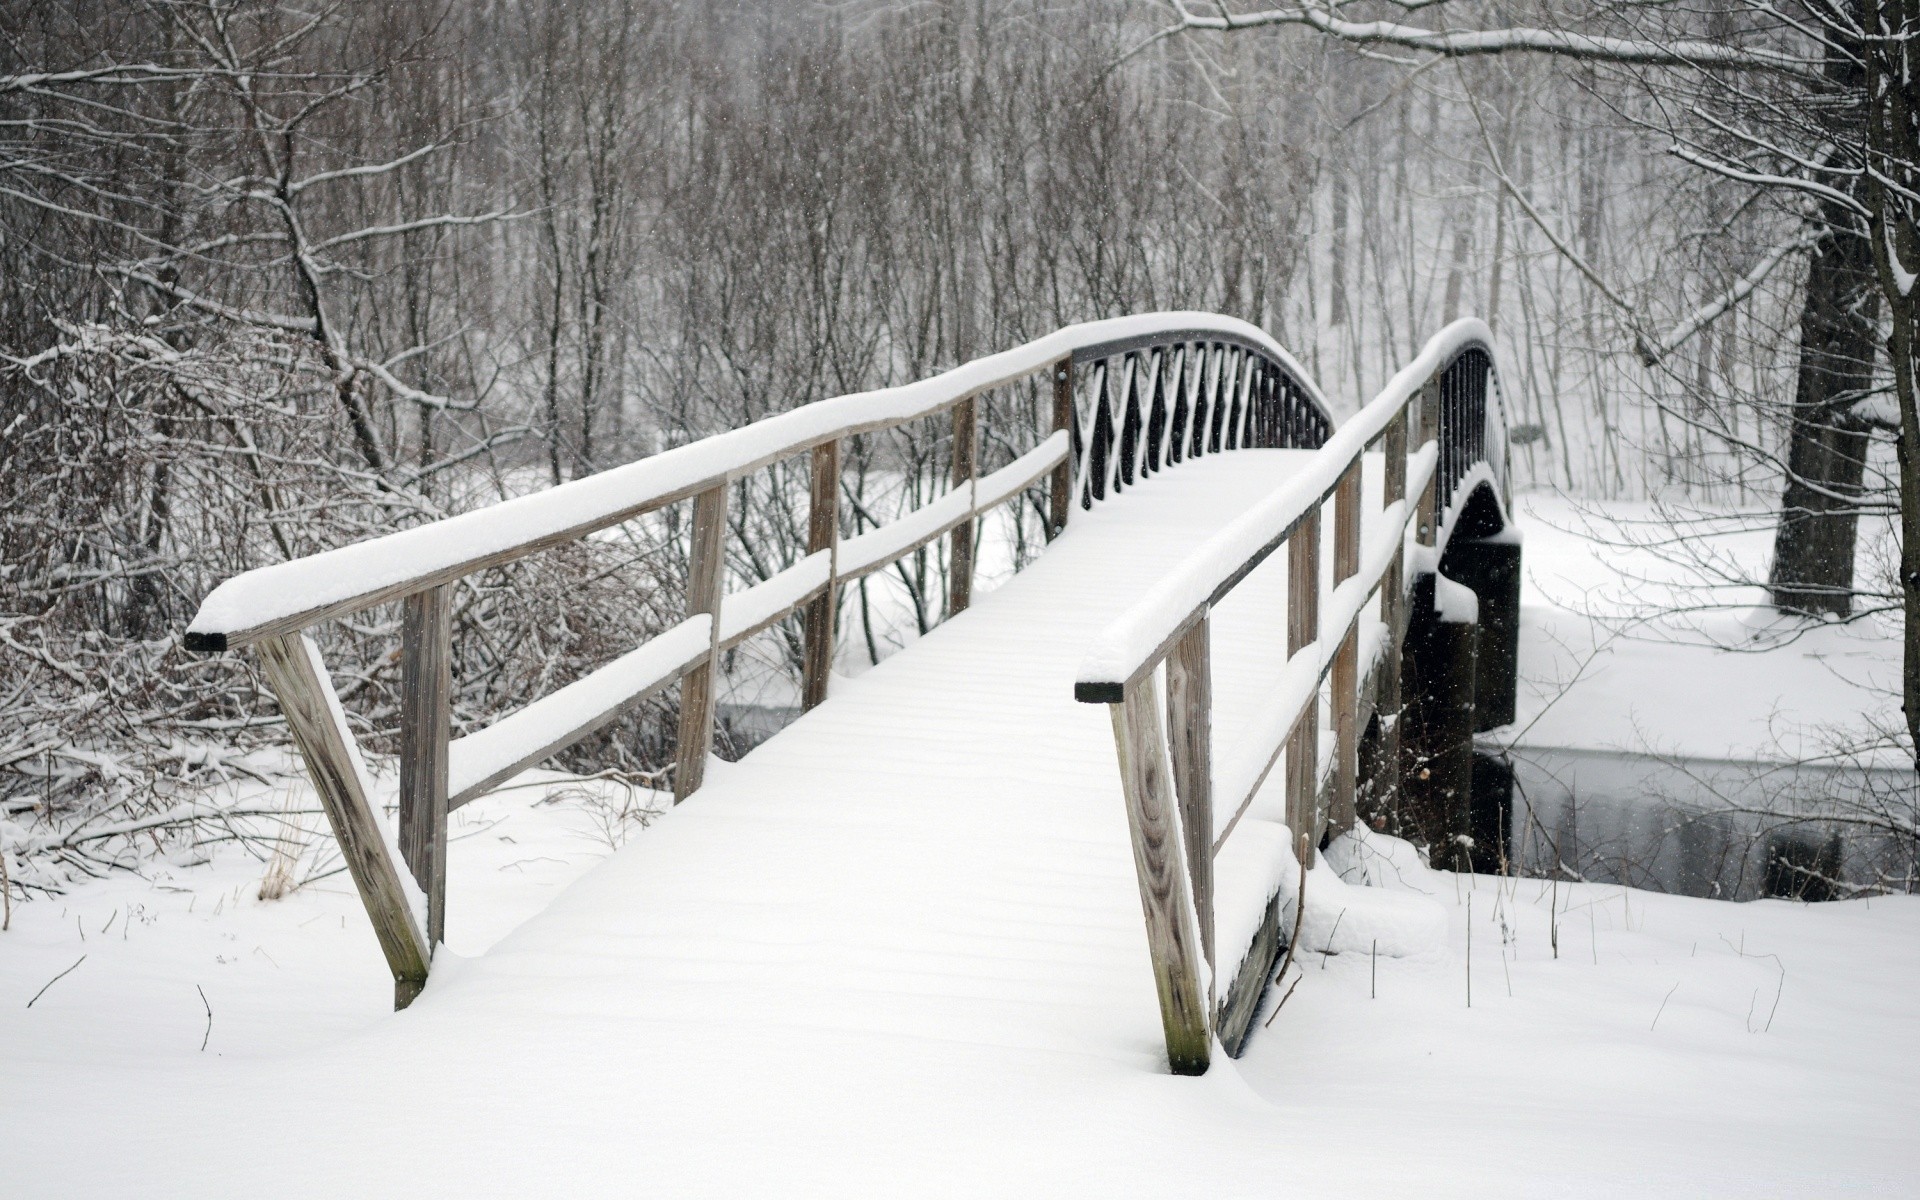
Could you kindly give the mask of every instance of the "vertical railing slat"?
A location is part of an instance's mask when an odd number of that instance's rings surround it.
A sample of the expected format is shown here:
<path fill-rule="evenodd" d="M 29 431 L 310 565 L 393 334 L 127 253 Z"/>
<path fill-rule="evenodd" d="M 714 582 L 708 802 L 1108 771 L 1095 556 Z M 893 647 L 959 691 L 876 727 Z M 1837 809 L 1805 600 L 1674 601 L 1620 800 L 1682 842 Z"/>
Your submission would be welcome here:
<path fill-rule="evenodd" d="M 1211 979 L 1216 962 L 1213 881 L 1213 854 L 1214 826 L 1211 757 L 1211 720 L 1210 617 L 1205 614 L 1177 641 L 1167 661 L 1167 714 L 1174 786 L 1179 805 L 1189 880 L 1203 950 Z M 1208 1012 L 1214 1011 L 1214 997 L 1208 996 Z"/>
<path fill-rule="evenodd" d="M 825 550 L 830 556 L 829 580 L 823 592 L 808 604 L 803 620 L 803 709 L 809 710 L 826 701 L 834 656 L 837 625 L 839 503 L 842 439 L 836 438 L 813 447 L 810 456 L 810 480 L 807 552 L 811 555 Z"/>
<path fill-rule="evenodd" d="M 403 600 L 400 779 L 400 851 L 427 899 L 427 937 L 429 946 L 438 946 L 444 939 L 447 864 L 448 762 L 450 731 L 451 585 L 442 585 L 414 594 Z"/>
<path fill-rule="evenodd" d="M 710 614 L 712 618 L 710 647 L 706 657 L 682 674 L 675 782 L 675 803 L 682 802 L 703 784 L 705 767 L 713 745 L 719 658 L 720 613 L 724 587 L 725 536 L 729 488 L 723 483 L 695 496 L 688 573 L 686 615 Z"/>
<path fill-rule="evenodd" d="M 1304 869 L 1313 866 L 1319 836 L 1317 804 L 1319 697 L 1316 689 L 1289 735 L 1286 752 L 1287 822 L 1294 835 L 1296 858 Z M 1318 640 L 1319 630 L 1320 507 L 1311 508 L 1288 540 L 1288 579 L 1287 600 L 1288 652 L 1290 658 Z"/>
<path fill-rule="evenodd" d="M 1049 492 L 1049 520 L 1047 534 L 1049 540 L 1060 535 L 1068 522 L 1074 496 L 1075 464 L 1081 451 L 1073 402 L 1073 359 L 1069 355 L 1055 363 L 1052 372 L 1053 394 L 1052 428 L 1055 432 L 1069 430 L 1072 453 L 1053 471 Z"/>
<path fill-rule="evenodd" d="M 1342 637 L 1334 659 L 1330 683 L 1335 744 L 1334 790 L 1330 824 L 1335 833 L 1347 832 L 1355 822 L 1358 779 L 1359 651 L 1359 619 L 1357 615 Z M 1357 457 L 1344 474 L 1336 488 L 1333 581 L 1336 587 L 1359 572 L 1361 525 L 1362 460 Z"/>
<path fill-rule="evenodd" d="M 955 491 L 965 489 L 969 494 L 969 509 L 976 507 L 972 498 L 977 472 L 978 436 L 978 416 L 977 397 L 968 396 L 955 406 L 952 415 L 952 464 L 950 485 Z M 970 514 L 968 519 L 955 526 L 950 534 L 948 611 L 951 616 L 964 611 L 970 606 L 975 569 L 976 527 L 977 516 Z"/>
<path fill-rule="evenodd" d="M 1196 1075 L 1206 1072 L 1210 1054 L 1209 1018 L 1199 983 L 1199 948 L 1193 927 L 1193 911 L 1176 818 L 1158 699 L 1157 672 L 1149 671 L 1141 680 L 1126 685 L 1122 702 L 1109 705 L 1123 784 L 1130 833 L 1149 948 L 1161 1010 L 1170 1067 L 1175 1074 Z"/>

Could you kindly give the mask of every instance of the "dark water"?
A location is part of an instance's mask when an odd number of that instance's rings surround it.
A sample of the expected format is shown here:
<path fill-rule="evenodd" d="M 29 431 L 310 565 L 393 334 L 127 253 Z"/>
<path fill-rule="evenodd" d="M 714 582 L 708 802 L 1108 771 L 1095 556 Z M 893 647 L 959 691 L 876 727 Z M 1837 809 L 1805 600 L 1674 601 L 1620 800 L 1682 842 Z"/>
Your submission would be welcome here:
<path fill-rule="evenodd" d="M 1498 850 L 1523 875 L 1569 877 L 1683 895 L 1739 900 L 1776 896 L 1820 900 L 1885 890 L 1914 891 L 1920 883 L 1914 831 L 1920 803 L 1913 770 L 1797 764 L 1771 764 L 1579 750 L 1515 748 L 1495 759 L 1484 754 L 1476 768 L 1475 837 L 1482 852 L 1489 837 L 1505 837 Z"/>

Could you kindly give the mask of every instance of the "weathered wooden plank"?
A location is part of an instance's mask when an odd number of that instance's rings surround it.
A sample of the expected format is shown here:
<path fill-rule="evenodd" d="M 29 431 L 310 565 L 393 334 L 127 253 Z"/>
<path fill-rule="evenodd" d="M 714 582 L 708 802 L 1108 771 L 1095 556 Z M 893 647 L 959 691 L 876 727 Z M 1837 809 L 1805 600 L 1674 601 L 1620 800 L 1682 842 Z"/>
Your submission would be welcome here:
<path fill-rule="evenodd" d="M 315 644 L 303 634 L 267 638 L 256 646 L 264 673 L 280 705 L 334 833 L 349 874 L 368 913 L 395 982 L 395 1007 L 404 1009 L 424 986 L 431 958 L 431 951 L 371 803 L 371 787 L 361 758 Z"/>
<path fill-rule="evenodd" d="M 1289 737 L 1286 750 L 1287 822 L 1294 835 L 1296 856 L 1304 868 L 1313 866 L 1319 835 L 1317 794 L 1318 694 L 1317 689 Z M 1319 634 L 1320 558 L 1320 505 L 1314 506 L 1288 543 L 1288 649 L 1290 657 L 1317 641 Z"/>
<path fill-rule="evenodd" d="M 1392 557 L 1379 587 L 1380 616 L 1387 630 L 1387 644 L 1376 682 L 1375 709 L 1380 716 L 1379 741 L 1373 761 L 1385 765 L 1373 780 L 1371 800 L 1375 822 L 1396 822 L 1401 783 L 1399 777 L 1404 631 L 1406 614 L 1405 552 Z M 1384 503 L 1389 506 L 1407 497 L 1408 409 L 1404 406 L 1385 427 L 1384 438 Z"/>
<path fill-rule="evenodd" d="M 1358 782 L 1359 696 L 1359 648 L 1357 619 L 1344 633 L 1334 657 L 1330 689 L 1335 740 L 1332 806 L 1328 815 L 1331 826 L 1339 832 L 1351 828 L 1356 814 L 1355 798 Z M 1360 464 L 1357 460 L 1343 475 L 1335 495 L 1334 582 L 1336 586 L 1358 573 L 1360 562 L 1362 484 Z"/>
<path fill-rule="evenodd" d="M 454 811 L 516 775 L 608 725 L 632 707 L 673 682 L 712 651 L 711 617 L 703 614 L 683 621 L 631 652 L 491 724 L 454 740 L 449 747 L 449 811 Z"/>
<path fill-rule="evenodd" d="M 975 569 L 975 539 L 977 520 L 974 501 L 969 498 L 969 517 L 953 528 L 950 541 L 948 610 L 950 615 L 965 611 L 970 605 Z M 952 418 L 952 454 L 951 487 L 956 491 L 973 492 L 977 471 L 978 433 L 977 400 L 970 396 L 954 407 Z"/>
<path fill-rule="evenodd" d="M 1167 660 L 1168 728 L 1175 793 L 1179 802 L 1187 868 L 1204 955 L 1210 967 L 1215 963 L 1213 876 L 1213 812 L 1210 641 L 1210 621 L 1205 615 L 1182 637 Z"/>
<path fill-rule="evenodd" d="M 310 607 L 269 622 L 215 633 L 189 631 L 185 638 L 185 649 L 196 652 L 214 652 L 242 648 L 263 639 L 297 632 L 320 623 L 398 599 L 424 589 L 455 583 L 462 578 L 583 537 L 685 499 L 725 481 L 718 477 L 650 495 L 645 500 L 604 513 L 554 532 L 494 552 L 470 556 L 436 570 L 425 571 L 324 604 Z"/>
<path fill-rule="evenodd" d="M 1282 947 L 1280 935 L 1280 898 L 1277 894 L 1269 900 L 1254 940 L 1235 972 L 1219 1002 L 1216 1017 L 1217 1036 L 1230 1057 L 1238 1058 L 1244 1051 L 1253 1029 L 1261 1000 L 1266 991 Z"/>
<path fill-rule="evenodd" d="M 1129 826 L 1148 943 L 1159 999 L 1170 1067 L 1175 1074 L 1196 1075 L 1206 1072 L 1210 1054 L 1209 1015 L 1199 984 L 1199 950 L 1186 874 L 1179 862 L 1182 855 L 1162 731 L 1157 683 L 1152 675 L 1127 689 L 1125 700 L 1109 707 L 1120 765 Z"/>
<path fill-rule="evenodd" d="M 400 778 L 399 799 L 401 853 L 427 899 L 427 939 L 435 947 L 444 940 L 450 728 L 451 585 L 443 585 L 408 597 L 403 603 Z"/>
<path fill-rule="evenodd" d="M 1047 536 L 1050 541 L 1065 529 L 1071 511 L 1074 469 L 1073 457 L 1071 453 L 1053 471 L 1049 494 L 1049 520 Z M 1066 432 L 1071 436 L 1074 420 L 1073 394 L 1073 358 L 1069 356 L 1055 363 L 1052 371 L 1053 393 L 1052 428 L 1054 432 Z"/>
<path fill-rule="evenodd" d="M 834 558 L 826 590 L 807 606 L 804 621 L 803 709 L 811 709 L 826 700 L 835 650 L 837 619 L 837 556 L 839 540 L 839 501 L 842 440 L 836 439 L 814 448 L 811 455 L 811 474 L 809 498 L 808 554 L 828 551 Z"/>
<path fill-rule="evenodd" d="M 723 484 L 695 497 L 687 590 L 687 616 L 706 614 L 712 615 L 710 649 L 704 661 L 696 663 L 681 676 L 681 699 L 675 780 L 675 803 L 681 802 L 700 788 L 713 743 L 721 604 L 723 598 L 728 488 Z"/>

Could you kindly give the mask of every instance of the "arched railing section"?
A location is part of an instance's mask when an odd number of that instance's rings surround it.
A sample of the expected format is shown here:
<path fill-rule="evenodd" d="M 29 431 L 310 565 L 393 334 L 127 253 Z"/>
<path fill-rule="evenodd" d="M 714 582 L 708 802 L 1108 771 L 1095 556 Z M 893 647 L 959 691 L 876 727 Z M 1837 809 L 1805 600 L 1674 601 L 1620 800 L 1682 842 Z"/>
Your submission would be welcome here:
<path fill-rule="evenodd" d="M 1213 314 L 1170 312 L 1083 324 L 909 385 L 825 400 L 541 492 L 229 579 L 207 597 L 186 633 L 186 648 L 207 653 L 254 647 L 307 767 L 395 978 L 396 1005 L 408 1004 L 423 984 L 444 925 L 447 814 L 610 723 L 633 705 L 676 682 L 681 685 L 675 799 L 699 789 L 713 744 L 717 663 L 724 652 L 786 617 L 804 613 L 803 703 L 809 708 L 826 699 L 840 586 L 887 567 L 940 537 L 949 538 L 949 613 L 966 609 L 971 597 L 976 526 L 983 513 L 1044 487 L 1049 537 L 1066 526 L 1076 495 L 1088 505 L 1189 456 L 1251 445 L 1317 445 L 1331 425 L 1318 395 L 1282 349 L 1254 325 Z M 450 736 L 451 594 L 463 578 L 683 502 L 691 506 L 688 588 L 681 622 L 579 680 L 461 737 Z M 398 843 L 391 845 L 375 809 L 375 788 L 310 629 L 396 601 L 402 608 Z M 942 416 L 951 419 L 951 486 L 947 492 L 884 526 L 843 538 L 842 450 L 849 438 Z M 730 485 L 802 454 L 810 456 L 807 554 L 771 577 L 729 594 L 726 569 Z M 1032 445 L 989 473 L 979 472 L 982 425 L 1027 407 L 1003 401 L 1047 399 L 1052 419 L 1045 429 L 996 428 L 992 445 Z"/>
<path fill-rule="evenodd" d="M 1216 1035 L 1232 1053 L 1243 1043 L 1280 944 L 1280 898 L 1272 888 L 1259 888 L 1263 913 L 1216 913 L 1215 867 L 1272 770 L 1284 760 L 1287 825 L 1296 862 L 1310 868 L 1324 830 L 1352 825 L 1359 782 L 1359 737 L 1370 716 L 1397 717 L 1401 710 L 1401 645 L 1408 626 L 1412 579 L 1436 570 L 1452 519 L 1478 483 L 1505 490 L 1505 439 L 1490 332 L 1478 319 L 1448 325 L 1367 406 L 1329 435 L 1309 419 L 1267 427 L 1294 431 L 1318 452 L 1299 465 L 1288 484 L 1211 537 L 1094 639 L 1075 683 L 1078 700 L 1109 705 L 1170 1063 L 1177 1073 L 1202 1073 Z M 1244 745 L 1215 747 L 1212 737 L 1210 610 L 1283 545 L 1287 549 L 1287 663 L 1260 710 L 1257 731 Z M 1362 513 L 1363 458 L 1382 457 L 1383 508 Z M 1378 762 L 1398 763 L 1397 721 L 1388 719 Z M 1332 501 L 1331 571 L 1323 575 L 1322 511 Z M 1320 754 L 1322 694 L 1331 711 L 1332 755 Z M 1218 944 L 1217 931 L 1235 930 L 1235 945 Z M 1088 474 L 1101 479 L 1096 453 Z"/>
<path fill-rule="evenodd" d="M 1333 427 L 1323 399 L 1295 362 L 1267 338 L 1225 335 L 1219 329 L 1188 329 L 1123 339 L 1077 350 L 1068 365 L 1067 388 L 1076 376 L 1085 380 L 1072 425 L 1075 493 L 1085 508 L 1162 470 L 1190 458 L 1242 448 L 1319 448 Z"/>

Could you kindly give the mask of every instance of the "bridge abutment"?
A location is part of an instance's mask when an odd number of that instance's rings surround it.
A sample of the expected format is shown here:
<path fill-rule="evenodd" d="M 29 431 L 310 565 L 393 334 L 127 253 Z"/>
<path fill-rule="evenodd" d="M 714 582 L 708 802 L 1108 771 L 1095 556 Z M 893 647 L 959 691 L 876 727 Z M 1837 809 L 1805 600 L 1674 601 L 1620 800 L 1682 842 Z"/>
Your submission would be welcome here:
<path fill-rule="evenodd" d="M 1479 636 L 1476 596 L 1469 588 L 1428 571 L 1415 578 L 1403 654 L 1404 706 L 1400 726 L 1402 784 L 1400 802 L 1401 832 L 1428 846 L 1431 864 L 1440 868 L 1469 869 L 1470 821 L 1476 666 Z"/>

